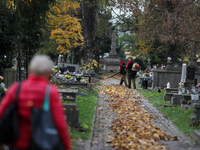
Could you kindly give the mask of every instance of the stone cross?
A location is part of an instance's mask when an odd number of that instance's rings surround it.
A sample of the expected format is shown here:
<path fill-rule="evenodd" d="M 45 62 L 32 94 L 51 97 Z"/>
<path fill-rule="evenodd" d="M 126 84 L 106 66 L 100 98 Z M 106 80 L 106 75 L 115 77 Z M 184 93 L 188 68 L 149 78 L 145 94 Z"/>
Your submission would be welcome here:
<path fill-rule="evenodd" d="M 150 58 L 146 59 L 148 60 L 148 64 L 150 64 L 151 59 Z"/>
<path fill-rule="evenodd" d="M 114 31 L 113 30 L 112 35 L 111 48 L 110 55 L 117 55 L 116 48 L 116 31 Z"/>

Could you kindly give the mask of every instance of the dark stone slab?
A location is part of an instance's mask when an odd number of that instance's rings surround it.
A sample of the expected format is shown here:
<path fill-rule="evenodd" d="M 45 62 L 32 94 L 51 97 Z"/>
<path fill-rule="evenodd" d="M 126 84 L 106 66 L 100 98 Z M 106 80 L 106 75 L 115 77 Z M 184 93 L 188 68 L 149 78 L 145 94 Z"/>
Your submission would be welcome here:
<path fill-rule="evenodd" d="M 195 121 L 196 120 L 196 116 L 194 115 L 192 116 L 190 116 L 191 121 Z"/>
<path fill-rule="evenodd" d="M 163 97 L 163 101 L 171 101 L 171 98 L 175 95 L 172 93 L 166 93 Z"/>
<path fill-rule="evenodd" d="M 71 101 L 75 102 L 76 101 L 76 97 L 78 92 L 78 90 L 74 89 L 58 89 L 58 92 L 62 94 L 64 102 L 65 101 Z"/>
<path fill-rule="evenodd" d="M 74 86 L 80 86 L 88 88 L 86 87 L 88 87 L 88 83 L 74 82 L 61 82 L 60 85 L 64 85 L 66 88 L 70 88 Z"/>
<path fill-rule="evenodd" d="M 183 98 L 183 100 L 190 101 L 191 99 L 191 95 L 189 94 L 182 94 Z"/>
<path fill-rule="evenodd" d="M 63 104 L 65 109 L 71 109 L 75 110 L 77 108 L 77 104 L 73 104 L 67 103 L 68 104 L 65 103 Z"/>
<path fill-rule="evenodd" d="M 79 115 L 79 109 L 77 108 L 77 104 L 73 104 L 65 103 L 63 105 L 66 117 L 67 117 L 67 122 L 69 126 L 74 127 L 78 127 L 80 126 Z"/>
<path fill-rule="evenodd" d="M 193 131 L 190 135 L 196 142 L 198 142 L 199 146 L 200 144 L 200 130 L 197 130 Z"/>
<path fill-rule="evenodd" d="M 164 88 L 167 94 L 168 93 L 178 93 L 178 88 Z"/>
<path fill-rule="evenodd" d="M 187 104 L 182 104 L 181 102 L 181 108 L 188 109 L 189 109 L 189 105 Z"/>
<path fill-rule="evenodd" d="M 200 101 L 189 101 L 188 104 L 190 105 L 190 109 L 195 109 L 195 105 L 200 104 Z M 197 109 L 198 109 L 198 108 L 197 107 Z"/>
<path fill-rule="evenodd" d="M 185 100 L 181 99 L 181 104 L 187 104 L 187 106 L 189 101 L 190 103 L 190 100 Z"/>
<path fill-rule="evenodd" d="M 171 99 L 171 104 L 174 105 L 181 105 L 181 103 L 182 95 L 174 94 L 174 95 Z"/>
<path fill-rule="evenodd" d="M 194 107 L 195 109 L 194 113 L 196 116 L 196 120 L 200 120 L 200 104 L 196 104 Z"/>

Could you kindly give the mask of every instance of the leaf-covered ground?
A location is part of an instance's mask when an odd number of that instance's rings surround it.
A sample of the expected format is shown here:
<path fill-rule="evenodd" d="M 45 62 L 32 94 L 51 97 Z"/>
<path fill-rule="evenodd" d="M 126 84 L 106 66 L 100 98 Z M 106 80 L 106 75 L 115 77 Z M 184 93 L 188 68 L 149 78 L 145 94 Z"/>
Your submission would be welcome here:
<path fill-rule="evenodd" d="M 102 86 L 101 90 L 98 94 L 104 93 L 109 96 L 109 105 L 111 109 L 112 107 L 113 113 L 119 114 L 118 117 L 113 120 L 110 128 L 112 132 L 112 133 L 107 135 L 111 140 L 106 142 L 111 144 L 115 149 L 125 149 L 123 150 L 130 149 L 156 149 L 154 150 L 168 149 L 159 143 L 160 140 L 177 140 L 177 137 L 172 137 L 164 132 L 163 130 L 157 127 L 153 124 L 154 116 L 152 116 L 146 111 L 138 100 L 140 97 L 132 90 L 134 89 L 129 89 L 123 86 L 117 85 L 109 85 L 107 86 Z"/>

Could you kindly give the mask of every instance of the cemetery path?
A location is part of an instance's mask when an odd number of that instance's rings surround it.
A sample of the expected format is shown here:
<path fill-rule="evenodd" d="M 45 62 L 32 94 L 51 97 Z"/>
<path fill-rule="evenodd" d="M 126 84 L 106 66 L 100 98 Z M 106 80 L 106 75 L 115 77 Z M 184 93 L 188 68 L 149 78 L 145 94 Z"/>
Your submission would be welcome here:
<path fill-rule="evenodd" d="M 91 139 L 86 142 L 85 141 L 85 146 L 80 147 L 76 150 L 111 150 L 115 149 L 109 144 L 113 141 L 114 141 L 112 136 L 117 133 L 112 131 L 111 130 L 112 122 L 119 117 L 122 116 L 122 120 L 123 118 L 123 114 L 116 113 L 115 107 L 109 107 L 113 104 L 116 104 L 116 102 L 111 102 L 112 98 L 109 98 L 108 94 L 103 90 L 103 92 L 99 92 L 99 98 L 97 102 L 96 112 L 95 117 L 93 128 L 93 131 Z M 147 113 L 155 117 L 153 120 L 152 118 L 154 126 L 161 129 L 168 135 L 173 139 L 175 135 L 176 136 L 180 139 L 177 141 L 172 141 L 166 140 L 168 141 L 161 140 L 158 145 L 155 145 L 155 149 L 158 148 L 158 150 L 161 144 L 168 148 L 172 150 L 199 150 L 200 148 L 196 145 L 193 142 L 190 138 L 185 136 L 182 132 L 178 130 L 176 126 L 154 107 L 150 104 L 148 100 L 141 95 L 137 90 L 131 90 L 132 94 L 129 94 L 129 98 L 132 95 L 135 101 L 136 101 L 135 104 L 140 103 L 143 108 L 147 111 Z M 105 85 L 109 86 L 113 84 L 119 84 L 119 80 L 115 79 L 105 79 L 107 80 L 102 80 L 103 85 Z M 126 87 L 124 86 L 119 86 L 116 88 L 122 88 L 122 87 L 126 89 Z M 102 91 L 102 85 L 98 90 Z M 109 143 L 107 143 L 107 141 L 112 141 Z M 117 143 L 115 143 L 117 148 Z M 121 132 L 120 134 L 117 136 L 120 136 Z M 141 141 L 139 140 L 139 142 L 143 142 Z M 144 142 L 140 144 L 144 144 Z M 124 118 L 126 115 L 125 113 Z M 160 149 L 162 148 L 161 146 Z M 134 149 L 136 148 L 131 148 Z M 144 148 L 139 148 L 142 149 Z"/>

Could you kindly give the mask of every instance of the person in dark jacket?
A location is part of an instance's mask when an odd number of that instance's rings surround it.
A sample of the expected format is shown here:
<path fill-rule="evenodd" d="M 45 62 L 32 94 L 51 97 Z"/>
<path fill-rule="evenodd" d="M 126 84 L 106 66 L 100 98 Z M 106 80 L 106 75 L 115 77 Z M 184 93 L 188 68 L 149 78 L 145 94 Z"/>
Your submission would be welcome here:
<path fill-rule="evenodd" d="M 133 72 L 132 67 L 135 62 L 135 60 L 134 62 L 132 57 L 129 57 L 129 61 L 126 66 L 126 70 L 128 71 L 128 88 L 131 88 L 131 79 L 133 83 L 133 88 L 136 89 L 136 85 L 135 80 L 137 72 L 138 71 L 134 71 Z"/>
<path fill-rule="evenodd" d="M 124 62 L 122 58 L 119 59 L 120 63 L 120 74 L 121 76 L 120 85 L 122 85 L 124 81 L 125 85 L 126 86 L 127 86 L 126 77 L 125 65 L 126 66 L 125 60 Z M 123 68 L 123 66 L 124 66 L 124 67 Z"/>

